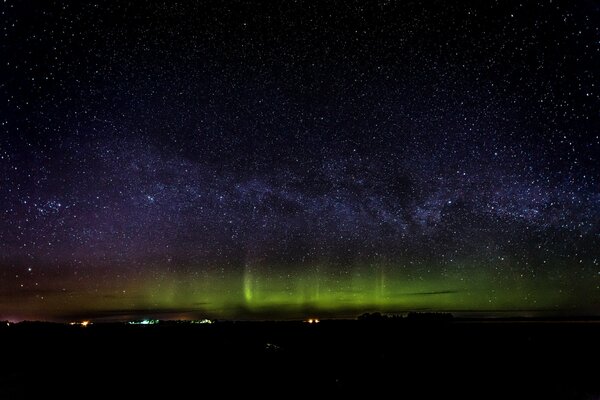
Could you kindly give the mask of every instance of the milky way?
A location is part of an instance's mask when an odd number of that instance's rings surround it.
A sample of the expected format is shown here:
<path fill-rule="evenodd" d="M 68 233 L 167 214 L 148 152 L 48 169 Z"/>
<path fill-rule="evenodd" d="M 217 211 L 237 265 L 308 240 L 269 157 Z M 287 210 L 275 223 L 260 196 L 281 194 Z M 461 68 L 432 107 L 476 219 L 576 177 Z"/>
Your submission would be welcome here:
<path fill-rule="evenodd" d="M 182 317 L 197 315 L 225 318 L 295 318 L 316 314 L 344 317 L 367 311 L 402 312 L 413 310 L 476 312 L 482 315 L 600 314 L 600 81 L 600 7 L 593 2 L 466 2 L 460 5 L 440 2 L 190 2 L 76 3 L 8 1 L 0 5 L 2 23 L 0 81 L 0 318 L 68 319 L 77 316 L 120 318 L 155 314 Z"/>

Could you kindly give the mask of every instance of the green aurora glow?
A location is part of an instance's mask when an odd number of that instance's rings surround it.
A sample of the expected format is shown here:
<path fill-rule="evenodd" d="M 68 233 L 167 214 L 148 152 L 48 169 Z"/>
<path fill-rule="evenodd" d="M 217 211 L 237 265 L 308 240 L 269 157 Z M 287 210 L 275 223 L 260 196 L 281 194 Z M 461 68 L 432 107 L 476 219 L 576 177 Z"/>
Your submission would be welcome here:
<path fill-rule="evenodd" d="M 39 312 L 62 320 L 73 314 L 110 319 L 120 319 L 138 315 L 164 314 L 171 318 L 189 318 L 199 316 L 230 319 L 294 319 L 314 315 L 333 317 L 353 317 L 365 312 L 401 313 L 414 310 L 445 311 L 464 313 L 523 315 L 534 315 L 544 312 L 559 312 L 566 309 L 582 308 L 574 295 L 574 285 L 549 274 L 534 279 L 518 274 L 513 275 L 486 273 L 472 266 L 455 272 L 415 274 L 391 264 L 369 264 L 343 269 L 321 266 L 306 268 L 271 268 L 260 265 L 249 265 L 236 272 L 173 273 L 147 279 L 123 279 L 123 285 L 113 282 L 99 283 L 95 290 L 64 292 L 48 289 L 43 297 L 38 295 L 23 299 L 18 310 L 10 307 L 10 301 L 0 305 L 1 314 L 23 318 L 34 318 Z M 587 293 L 592 296 L 596 281 L 591 279 L 587 285 L 579 284 L 577 297 Z"/>

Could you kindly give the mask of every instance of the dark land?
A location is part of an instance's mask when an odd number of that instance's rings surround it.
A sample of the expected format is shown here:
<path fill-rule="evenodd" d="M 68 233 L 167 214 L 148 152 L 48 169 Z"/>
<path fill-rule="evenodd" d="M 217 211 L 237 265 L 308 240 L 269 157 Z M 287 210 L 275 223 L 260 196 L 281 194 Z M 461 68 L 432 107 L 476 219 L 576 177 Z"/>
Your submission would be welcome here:
<path fill-rule="evenodd" d="M 179 322 L 162 322 L 156 325 L 96 324 L 85 327 L 42 323 L 1 324 L 2 359 L 0 370 L 0 399 L 60 396 L 58 398 L 85 397 L 92 394 L 114 397 L 164 394 L 168 398 L 220 398 L 238 393 L 286 398 L 290 396 L 359 395 L 394 398 L 526 398 L 597 399 L 600 394 L 600 321 L 584 319 L 572 320 L 478 320 L 443 318 L 375 318 L 356 320 L 328 320 L 315 324 L 300 322 L 218 322 L 208 325 L 196 325 Z"/>

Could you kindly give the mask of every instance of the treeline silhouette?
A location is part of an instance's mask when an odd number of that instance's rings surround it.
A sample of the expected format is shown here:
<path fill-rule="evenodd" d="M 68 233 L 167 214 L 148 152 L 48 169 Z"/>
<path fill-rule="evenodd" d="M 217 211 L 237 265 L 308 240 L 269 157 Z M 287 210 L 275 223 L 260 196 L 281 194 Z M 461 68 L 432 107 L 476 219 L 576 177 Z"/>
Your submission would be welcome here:
<path fill-rule="evenodd" d="M 454 319 L 453 315 L 450 313 L 426 312 L 409 312 L 406 316 L 394 314 L 390 315 L 382 314 L 379 312 L 375 312 L 371 313 L 365 313 L 356 318 L 360 321 L 369 321 L 373 322 L 380 321 L 393 321 L 438 322 L 448 322 Z"/>

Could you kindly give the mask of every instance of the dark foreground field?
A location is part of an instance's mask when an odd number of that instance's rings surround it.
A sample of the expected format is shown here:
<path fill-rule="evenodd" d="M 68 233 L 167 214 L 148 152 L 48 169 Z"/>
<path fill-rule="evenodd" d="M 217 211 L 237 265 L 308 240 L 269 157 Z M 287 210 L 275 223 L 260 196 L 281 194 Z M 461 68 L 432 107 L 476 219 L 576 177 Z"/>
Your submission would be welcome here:
<path fill-rule="evenodd" d="M 595 322 L 543 322 L 423 321 L 386 320 L 382 321 L 324 321 L 319 324 L 292 322 L 223 322 L 210 325 L 166 324 L 149 326 L 109 325 L 77 326 L 23 324 L 0 327 L 0 400 L 35 396 L 67 398 L 101 395 L 117 398 L 127 395 L 134 398 L 150 395 L 166 398 L 225 398 L 232 394 L 275 395 L 281 398 L 304 396 L 347 395 L 368 398 L 533 398 L 600 399 L 600 324 Z"/>

